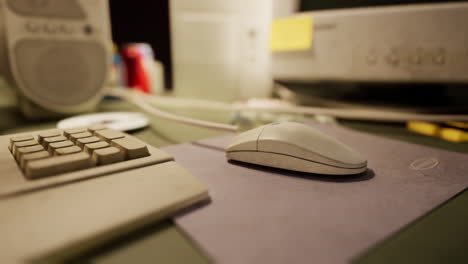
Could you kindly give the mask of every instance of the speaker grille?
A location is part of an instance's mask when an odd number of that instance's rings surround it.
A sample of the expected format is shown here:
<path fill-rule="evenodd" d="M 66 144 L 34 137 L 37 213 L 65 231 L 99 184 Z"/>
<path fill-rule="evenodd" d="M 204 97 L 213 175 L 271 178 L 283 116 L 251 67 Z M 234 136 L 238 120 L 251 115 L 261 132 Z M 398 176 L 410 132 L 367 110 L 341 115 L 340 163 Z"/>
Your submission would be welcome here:
<path fill-rule="evenodd" d="M 46 107 L 49 106 L 59 106 L 63 107 L 79 105 L 94 97 L 102 89 L 105 79 L 107 66 L 105 49 L 99 43 L 70 41 L 32 40 L 21 40 L 15 47 L 15 53 L 17 60 L 18 77 L 22 80 L 24 92 L 35 102 Z"/>

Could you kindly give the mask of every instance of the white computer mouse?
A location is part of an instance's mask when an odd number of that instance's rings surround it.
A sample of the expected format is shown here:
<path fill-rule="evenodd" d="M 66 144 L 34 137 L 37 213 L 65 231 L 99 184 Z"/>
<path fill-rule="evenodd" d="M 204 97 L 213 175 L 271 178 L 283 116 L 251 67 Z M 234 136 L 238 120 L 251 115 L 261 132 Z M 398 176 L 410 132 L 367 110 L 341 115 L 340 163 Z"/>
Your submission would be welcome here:
<path fill-rule="evenodd" d="M 366 171 L 367 167 L 367 161 L 363 156 L 346 145 L 331 137 L 309 126 L 300 123 L 292 122 L 281 122 L 264 125 L 237 135 L 226 149 L 226 156 L 228 160 L 234 160 L 271 167 L 318 174 L 341 175 L 357 174 Z"/>

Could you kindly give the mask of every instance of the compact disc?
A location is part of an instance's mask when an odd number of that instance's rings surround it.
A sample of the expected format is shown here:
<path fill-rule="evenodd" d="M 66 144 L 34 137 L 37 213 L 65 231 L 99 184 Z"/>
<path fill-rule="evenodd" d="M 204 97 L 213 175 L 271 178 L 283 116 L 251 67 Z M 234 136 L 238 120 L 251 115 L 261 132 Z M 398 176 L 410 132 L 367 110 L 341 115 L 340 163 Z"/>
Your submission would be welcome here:
<path fill-rule="evenodd" d="M 144 115 L 140 113 L 134 112 L 103 112 L 105 113 L 100 113 L 81 115 L 76 116 L 62 120 L 56 125 L 60 129 L 65 129 L 79 127 L 86 127 L 94 125 L 101 124 L 113 129 L 121 131 L 129 131 L 139 129 L 148 126 L 149 122 L 148 118 Z"/>

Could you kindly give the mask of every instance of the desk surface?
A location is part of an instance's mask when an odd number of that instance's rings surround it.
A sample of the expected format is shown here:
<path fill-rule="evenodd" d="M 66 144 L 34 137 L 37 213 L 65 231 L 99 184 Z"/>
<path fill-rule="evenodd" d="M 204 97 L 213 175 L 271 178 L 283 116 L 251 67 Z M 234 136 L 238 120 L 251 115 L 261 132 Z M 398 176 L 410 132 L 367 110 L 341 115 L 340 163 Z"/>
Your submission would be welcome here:
<path fill-rule="evenodd" d="M 410 224 L 387 240 L 377 245 L 355 261 L 361 263 L 468 263 L 468 253 L 465 249 L 468 241 L 468 192 L 464 191 L 427 215 Z M 183 231 L 176 226 L 170 221 L 164 221 L 142 229 L 76 258 L 71 262 L 102 263 L 127 263 L 137 258 L 139 263 L 209 263 L 209 257 L 205 256 L 202 249 L 193 244 Z M 151 127 L 132 133 L 137 137 L 157 147 L 171 145 L 221 135 L 222 133 L 190 127 L 152 118 Z M 468 153 L 468 145 L 445 142 L 439 139 L 421 136 L 410 133 L 401 125 L 380 123 L 341 121 L 343 125 L 359 130 L 417 143 L 455 151 Z M 8 134 L 21 131 L 36 130 L 55 127 L 56 122 L 30 122 L 22 118 L 12 105 L 10 96 L 0 96 L 0 134 Z M 130 111 L 136 109 L 127 104 L 118 102 L 107 102 L 101 106 L 101 111 Z M 227 117 L 227 113 L 219 113 L 219 119 Z M 198 113 L 189 113 L 196 117 Z"/>

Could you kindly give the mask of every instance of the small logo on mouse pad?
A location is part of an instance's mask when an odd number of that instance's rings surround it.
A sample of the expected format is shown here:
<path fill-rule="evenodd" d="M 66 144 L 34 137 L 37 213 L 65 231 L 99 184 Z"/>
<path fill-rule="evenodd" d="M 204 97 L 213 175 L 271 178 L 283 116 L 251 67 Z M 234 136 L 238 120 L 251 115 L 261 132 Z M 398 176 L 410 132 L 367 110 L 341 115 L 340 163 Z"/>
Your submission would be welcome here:
<path fill-rule="evenodd" d="M 426 170 L 431 169 L 435 167 L 439 164 L 439 162 L 436 158 L 432 158 L 432 157 L 430 158 L 421 158 L 416 160 L 411 163 L 410 168 L 414 170 Z"/>

